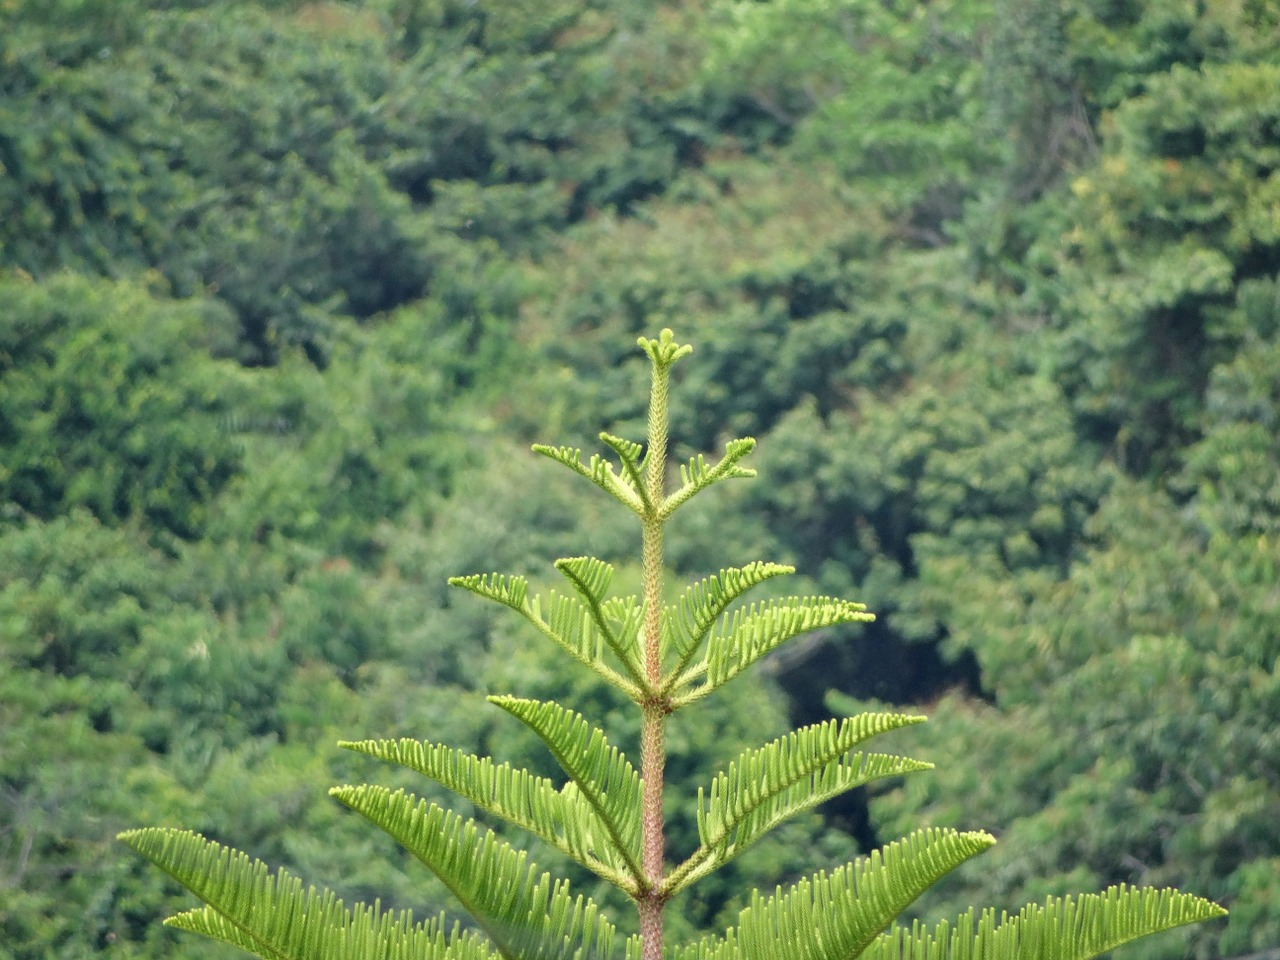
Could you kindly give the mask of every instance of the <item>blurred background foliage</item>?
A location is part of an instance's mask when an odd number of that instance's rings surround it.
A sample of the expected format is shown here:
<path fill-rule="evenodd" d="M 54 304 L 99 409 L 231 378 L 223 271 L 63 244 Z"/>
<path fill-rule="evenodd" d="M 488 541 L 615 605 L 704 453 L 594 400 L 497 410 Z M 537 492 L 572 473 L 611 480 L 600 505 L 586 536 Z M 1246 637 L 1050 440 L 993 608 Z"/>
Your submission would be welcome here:
<path fill-rule="evenodd" d="M 186 825 L 353 896 L 432 913 L 449 905 L 444 891 L 326 800 L 325 787 L 348 778 L 413 783 L 334 748 L 339 737 L 416 735 L 543 767 L 547 759 L 482 698 L 490 690 L 578 698 L 625 748 L 636 733 L 614 702 L 508 621 L 443 587 L 452 573 L 510 569 L 549 585 L 553 557 L 592 553 L 619 563 L 619 587 L 634 583 L 635 533 L 607 505 L 526 452 L 532 439 L 591 446 L 595 432 L 642 433 L 644 369 L 633 339 L 668 324 L 697 351 L 679 375 L 674 442 L 680 459 L 754 434 L 762 480 L 718 490 L 673 530 L 669 561 L 683 579 L 761 558 L 796 563 L 798 587 L 865 600 L 880 618 L 863 631 L 826 633 L 781 654 L 674 735 L 678 775 L 695 784 L 739 750 L 798 724 L 880 703 L 926 710 L 936 720 L 895 743 L 939 770 L 821 810 L 691 892 L 677 912 L 683 935 L 732 921 L 744 881 L 781 884 L 926 824 L 993 829 L 1002 842 L 915 907 L 925 918 L 1124 882 L 1177 885 L 1230 906 L 1228 921 L 1134 946 L 1127 960 L 1212 960 L 1263 952 L 1280 943 L 1280 162 L 1280 4 L 1273 0 L 701 0 L 643 5 L 614 0 L 0 0 L 0 959 L 226 957 L 232 951 L 175 937 L 155 922 L 186 901 L 110 839 L 127 825 Z M 673 807 L 677 847 L 693 835 Z"/>

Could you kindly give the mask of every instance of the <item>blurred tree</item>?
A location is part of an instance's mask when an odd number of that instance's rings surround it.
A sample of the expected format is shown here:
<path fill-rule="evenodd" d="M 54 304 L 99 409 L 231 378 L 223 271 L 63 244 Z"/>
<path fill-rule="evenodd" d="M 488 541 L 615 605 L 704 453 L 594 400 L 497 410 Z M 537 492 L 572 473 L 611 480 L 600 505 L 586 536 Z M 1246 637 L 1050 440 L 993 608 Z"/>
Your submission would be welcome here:
<path fill-rule="evenodd" d="M 778 0 L 769 4 L 726 0 L 713 6 L 706 80 L 713 89 L 732 90 L 749 97 L 790 135 L 789 154 L 803 160 L 829 163 L 900 217 L 899 228 L 912 243 L 928 247 L 946 244 L 942 224 L 958 215 L 978 173 L 994 161 L 993 143 L 979 134 L 982 45 L 992 13 L 987 0 L 921 4 L 841 0 Z"/>
<path fill-rule="evenodd" d="M 33 522 L 0 536 L 0 728 L 4 729 L 0 754 L 0 955 L 22 957 L 49 955 L 88 957 L 131 930 L 155 945 L 172 941 L 169 935 L 133 927 L 137 919 L 173 905 L 160 884 L 123 865 L 109 841 L 115 828 L 143 809 L 162 819 L 191 812 L 193 803 L 179 770 L 152 763 L 146 740 L 167 735 L 178 716 L 152 701 L 167 667 L 162 656 L 138 658 L 138 649 L 155 630 L 164 636 L 175 623 L 163 560 L 128 531 L 106 529 L 85 512 L 46 524 Z M 181 748 L 188 762 L 196 758 L 223 718 L 183 717 Z M 199 674 L 209 663 L 193 649 L 170 650 L 180 665 L 187 662 Z M 175 687 L 165 694 L 183 696 Z"/>
<path fill-rule="evenodd" d="M 887 832 L 921 816 L 956 826 L 981 819 L 997 822 L 1001 841 L 988 872 L 961 872 L 965 882 L 921 909 L 946 912 L 979 889 L 1015 901 L 1078 883 L 1087 875 L 1094 882 L 1187 882 L 1190 877 L 1245 910 L 1224 929 L 1128 951 L 1134 958 L 1214 957 L 1264 948 L 1280 934 L 1271 892 L 1257 883 L 1260 869 L 1280 853 L 1268 824 L 1280 808 L 1280 783 L 1274 775 L 1274 718 L 1280 696 L 1275 668 L 1280 652 L 1270 628 L 1279 556 L 1267 537 L 1206 536 L 1200 520 L 1214 511 L 1202 507 L 1187 515 L 1144 486 L 1117 479 L 1088 532 L 1097 546 L 1081 557 L 1064 580 L 956 569 L 943 585 L 961 610 L 951 617 L 952 642 L 971 645 L 996 694 L 992 707 L 948 699 L 938 706 L 941 722 L 931 731 L 951 730 L 936 748 L 1000 762 L 999 773 L 979 781 L 960 773 L 952 783 L 913 784 L 872 804 L 875 823 Z"/>
<path fill-rule="evenodd" d="M 0 276 L 0 310 L 7 319 L 0 332 L 0 488 L 9 522 L 25 515 L 48 520 L 76 506 L 88 507 L 102 522 L 145 521 L 155 536 L 200 537 L 207 521 L 210 502 L 240 470 L 240 454 L 220 424 L 241 384 L 236 367 L 209 357 L 229 340 L 227 314 L 215 304 L 198 300 L 177 302 L 157 297 L 140 283 L 107 283 L 64 274 L 40 285 L 18 274 Z"/>
<path fill-rule="evenodd" d="M 1087 438 L 1113 447 L 1115 456 L 1136 473 L 1168 469 L 1175 449 L 1194 440 L 1210 369 L 1240 348 L 1242 309 L 1236 309 L 1237 292 L 1249 281 L 1273 278 L 1280 267 L 1280 216 L 1275 184 L 1276 148 L 1271 134 L 1280 111 L 1280 64 L 1248 62 L 1251 39 L 1241 34 L 1241 60 L 1218 62 L 1230 14 L 1223 12 L 1192 17 L 1189 5 L 1177 5 L 1185 30 L 1177 29 L 1158 3 L 1140 21 L 1146 31 L 1165 29 L 1200 44 L 1160 72 L 1140 75 L 1140 94 L 1119 104 L 1103 118 L 1101 162 L 1072 180 L 1069 194 L 1054 195 L 1033 214 L 1042 224 L 1021 268 L 1024 291 L 1019 311 L 1045 320 L 1055 329 L 1046 350 L 1050 372 L 1070 397 Z M 1242 13 L 1232 28 L 1247 31 Z"/>

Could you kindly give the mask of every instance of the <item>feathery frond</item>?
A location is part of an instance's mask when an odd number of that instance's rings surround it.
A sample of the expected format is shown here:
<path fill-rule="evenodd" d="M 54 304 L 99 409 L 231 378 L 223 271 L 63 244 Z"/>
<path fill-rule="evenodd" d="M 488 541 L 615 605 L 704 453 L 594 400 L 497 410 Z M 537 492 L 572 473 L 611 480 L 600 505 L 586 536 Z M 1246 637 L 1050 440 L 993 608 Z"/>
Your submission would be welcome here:
<path fill-rule="evenodd" d="M 592 807 L 572 782 L 559 789 L 549 780 L 522 769 L 440 745 L 406 738 L 397 740 L 341 741 L 339 746 L 406 767 L 427 776 L 490 813 L 531 832 L 588 869 L 625 890 L 635 888 L 625 855 L 619 850 Z"/>
<path fill-rule="evenodd" d="M 700 663 L 688 669 L 676 682 L 677 695 L 672 700 L 681 706 L 706 694 L 724 684 L 761 658 L 794 637 L 818 629 L 835 625 L 870 621 L 874 618 L 861 603 L 822 597 L 791 597 L 737 610 L 723 617 L 709 633 L 706 654 Z M 693 690 L 681 694 L 678 688 L 694 681 L 704 673 L 706 678 Z"/>
<path fill-rule="evenodd" d="M 554 881 L 529 861 L 526 852 L 516 850 L 486 829 L 401 790 L 393 792 L 385 787 L 364 785 L 335 787 L 329 793 L 395 838 L 442 880 L 487 936 L 499 953 L 508 960 L 611 960 L 615 950 L 615 929 L 589 899 L 572 896 L 567 881 Z"/>
<path fill-rule="evenodd" d="M 528 583 L 526 578 L 495 573 L 451 577 L 447 581 L 449 585 L 465 589 L 479 596 L 507 606 L 524 614 L 528 604 Z"/>
<path fill-rule="evenodd" d="M 575 557 L 557 560 L 554 565 L 574 586 L 584 600 L 596 605 L 603 604 L 615 569 L 609 564 L 596 558 L 588 557 Z"/>
<path fill-rule="evenodd" d="M 164 920 L 164 925 L 194 933 L 235 946 L 250 953 L 260 956 L 272 957 L 281 956 L 278 951 L 270 949 L 263 943 L 255 939 L 211 907 L 206 906 L 177 914 Z"/>
<path fill-rule="evenodd" d="M 644 465 L 641 458 L 644 448 L 640 444 L 603 432 L 599 436 L 600 440 L 616 453 L 622 466 L 622 478 L 638 496 L 646 513 L 653 513 L 653 505 L 643 478 Z"/>
<path fill-rule="evenodd" d="M 601 613 L 605 623 L 609 625 L 620 647 L 625 651 L 630 651 L 638 664 L 641 658 L 639 638 L 643 613 L 643 608 L 638 597 L 633 595 L 619 597 L 612 597 L 601 603 Z"/>
<path fill-rule="evenodd" d="M 757 584 L 776 576 L 794 573 L 794 567 L 757 561 L 740 568 L 727 568 L 688 587 L 678 602 L 664 610 L 662 641 L 662 658 L 665 663 L 669 650 L 674 652 L 677 661 L 668 676 L 667 685 L 674 683 L 695 655 L 710 629 L 731 603 Z"/>
<path fill-rule="evenodd" d="M 606 594 L 613 572 L 613 566 L 590 556 L 557 560 L 555 566 L 570 582 L 590 613 L 596 628 L 608 646 L 622 663 L 627 672 L 637 684 L 643 685 L 644 680 L 637 643 L 640 623 L 639 607 L 633 596 L 630 603 L 611 603 Z"/>
<path fill-rule="evenodd" d="M 488 699 L 522 721 L 542 739 L 556 760 L 590 805 L 637 883 L 642 883 L 643 873 L 640 867 L 641 779 L 625 756 L 609 743 L 603 732 L 589 724 L 582 716 L 553 702 L 494 695 Z"/>
<path fill-rule="evenodd" d="M 119 838 L 205 902 L 207 907 L 178 914 L 165 923 L 227 942 L 272 960 L 338 960 L 358 956 L 380 956 L 419 960 L 489 960 L 491 952 L 474 938 L 445 941 L 439 920 L 416 924 L 410 913 L 388 913 L 362 904 L 349 911 L 333 893 L 310 888 L 284 870 L 274 872 L 265 864 L 190 831 L 150 828 L 123 832 Z"/>
<path fill-rule="evenodd" d="M 989 909 L 976 916 L 972 909 L 952 923 L 944 921 L 931 930 L 918 922 L 909 929 L 897 926 L 876 940 L 861 956 L 865 960 L 1090 960 L 1136 939 L 1180 926 L 1225 916 L 1227 911 L 1208 900 L 1171 889 L 1133 888 L 1120 884 L 1097 894 L 1051 898 L 1042 905 L 1026 905 L 1015 918 Z"/>
<path fill-rule="evenodd" d="M 784 894 L 781 889 L 767 899 L 756 893 L 750 905 L 741 912 L 737 926 L 722 939 L 708 939 L 676 951 L 673 960 L 790 960 L 799 956 L 809 960 L 855 960 L 913 900 L 959 864 L 996 843 L 994 837 L 982 832 L 961 833 L 950 829 L 926 829 L 913 834 L 851 864 L 800 881 Z"/>
<path fill-rule="evenodd" d="M 299 954 L 309 960 L 320 960 L 329 956 L 345 958 L 366 957 L 381 960 L 494 960 L 495 953 L 482 936 L 473 931 L 464 931 L 456 922 L 447 938 L 443 931 L 443 918 L 423 924 L 421 933 L 408 933 L 398 928 L 394 915 L 385 913 L 372 925 L 341 940 L 330 954 L 325 947 Z M 264 947 L 220 913 L 208 906 L 175 915 L 164 922 L 167 926 L 203 935 L 274 960 L 287 955 L 274 951 L 264 952 Z M 357 910 L 369 909 L 358 905 Z"/>
<path fill-rule="evenodd" d="M 565 446 L 552 446 L 544 444 L 535 444 L 532 448 L 534 452 L 560 463 L 593 482 L 634 512 L 642 516 L 645 512 L 645 504 L 637 490 L 631 487 L 625 474 L 621 478 L 615 471 L 613 465 L 599 455 L 592 455 L 587 464 L 582 463 L 582 449 Z"/>
<path fill-rule="evenodd" d="M 898 714 L 863 714 L 840 722 L 828 721 L 796 730 L 760 748 L 744 752 L 729 767 L 727 773 L 718 773 L 707 792 L 699 788 L 697 814 L 700 847 L 669 876 L 667 889 L 676 892 L 732 859 L 767 832 L 785 820 L 824 801 L 873 780 L 933 768 L 931 763 L 882 754 L 847 754 L 859 744 L 879 734 L 923 721 L 923 717 Z"/>
<path fill-rule="evenodd" d="M 578 598 L 551 592 L 546 602 L 547 615 L 543 617 L 543 601 L 539 595 L 529 599 L 527 579 L 521 577 L 492 573 L 453 577 L 448 579 L 449 584 L 502 604 L 518 612 L 540 632 L 576 660 L 631 697 L 637 696 L 641 688 L 637 682 L 618 673 L 602 656 L 602 646 L 606 640 L 591 609 Z M 634 655 L 628 661 L 622 642 L 623 633 L 614 632 L 611 639 L 619 645 L 615 651 L 629 671 L 635 670 Z"/>
<path fill-rule="evenodd" d="M 741 438 L 727 442 L 724 456 L 714 466 L 708 466 L 704 456 L 700 454 L 690 459 L 689 464 L 680 466 L 681 486 L 663 501 L 659 517 L 665 520 L 680 506 L 701 491 L 720 481 L 735 478 L 748 478 L 756 476 L 756 470 L 737 466 L 738 462 L 752 452 L 756 443 L 755 438 Z"/>

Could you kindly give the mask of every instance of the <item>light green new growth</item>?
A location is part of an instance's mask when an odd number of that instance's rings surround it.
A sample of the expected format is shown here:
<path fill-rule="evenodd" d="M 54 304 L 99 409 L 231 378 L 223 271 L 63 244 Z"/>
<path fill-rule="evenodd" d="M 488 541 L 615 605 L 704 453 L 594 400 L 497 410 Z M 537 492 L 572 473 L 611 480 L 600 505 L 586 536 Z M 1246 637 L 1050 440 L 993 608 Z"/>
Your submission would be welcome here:
<path fill-rule="evenodd" d="M 569 592 L 530 598 L 526 579 L 494 573 L 453 578 L 449 583 L 513 609 L 552 645 L 623 692 L 640 712 L 639 770 L 587 718 L 559 704 L 509 696 L 488 698 L 539 736 L 566 776 L 563 784 L 447 746 L 409 739 L 343 742 L 347 748 L 405 766 L 446 787 L 484 812 L 526 830 L 624 892 L 637 906 L 639 935 L 622 940 L 596 907 L 487 829 L 411 794 L 370 785 L 335 787 L 330 795 L 395 838 L 443 882 L 474 921 L 475 931 L 363 905 L 348 909 L 336 897 L 190 832 L 153 828 L 127 832 L 120 837 L 206 903 L 166 923 L 234 945 L 269 960 L 847 960 L 1087 960 L 1141 936 L 1226 914 L 1214 903 L 1172 890 L 1112 888 L 1101 894 L 1046 901 L 1013 917 L 971 912 L 931 929 L 893 925 L 912 901 L 951 870 L 996 842 L 986 833 L 928 829 L 766 897 L 757 892 L 725 935 L 671 948 L 663 940 L 663 912 L 672 897 L 731 860 L 773 828 L 817 804 L 875 780 L 929 769 L 932 764 L 860 749 L 869 739 L 925 719 L 903 714 L 866 714 L 809 726 L 742 754 L 697 791 L 698 848 L 679 864 L 666 862 L 663 810 L 667 718 L 710 694 L 789 640 L 807 631 L 872 620 L 862 604 L 824 597 L 792 597 L 732 608 L 753 587 L 794 570 L 762 561 L 727 569 L 690 586 L 674 605 L 664 605 L 663 528 L 678 508 L 721 480 L 754 476 L 739 463 L 754 447 L 753 439 L 732 440 L 714 465 L 697 456 L 680 468 L 680 484 L 668 493 L 666 461 L 670 367 L 690 351 L 664 329 L 657 340 L 640 339 L 653 370 L 646 443 L 601 434 L 618 463 L 568 447 L 534 446 L 534 450 L 592 481 L 638 517 L 641 529 L 642 596 L 609 596 L 613 567 L 589 556 L 556 561 Z"/>

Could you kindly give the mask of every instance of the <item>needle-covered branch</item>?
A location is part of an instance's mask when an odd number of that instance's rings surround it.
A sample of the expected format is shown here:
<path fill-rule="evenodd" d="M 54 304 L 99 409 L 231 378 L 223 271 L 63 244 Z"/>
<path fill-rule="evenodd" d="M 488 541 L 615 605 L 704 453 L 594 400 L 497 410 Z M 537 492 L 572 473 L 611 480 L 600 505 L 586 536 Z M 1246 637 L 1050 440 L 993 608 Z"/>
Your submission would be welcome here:
<path fill-rule="evenodd" d="M 923 717 L 898 714 L 864 714 L 839 722 L 829 721 L 801 728 L 761 748 L 743 752 L 724 773 L 717 774 L 708 790 L 698 789 L 697 819 L 700 847 L 669 876 L 668 889 L 675 893 L 726 863 L 784 821 L 827 800 L 877 779 L 931 769 L 933 764 L 888 754 L 850 754 L 854 748 L 875 736 L 923 721 Z"/>
<path fill-rule="evenodd" d="M 589 480 L 610 494 L 626 507 L 639 515 L 645 515 L 646 505 L 639 491 L 631 486 L 626 475 L 620 476 L 615 472 L 613 465 L 599 455 L 592 455 L 587 464 L 582 462 L 582 452 L 580 448 L 534 444 L 533 451 L 560 463 Z"/>
<path fill-rule="evenodd" d="M 754 450 L 756 442 L 753 438 L 742 438 L 728 442 L 725 454 L 716 464 L 709 466 L 702 455 L 696 455 L 680 468 L 681 486 L 663 501 L 660 515 L 665 521 L 678 508 L 698 493 L 723 480 L 738 478 L 751 478 L 756 476 L 756 470 L 737 466 L 738 462 Z"/>
<path fill-rule="evenodd" d="M 571 960 L 582 955 L 608 960 L 615 955 L 615 930 L 590 900 L 572 894 L 566 881 L 555 881 L 529 861 L 527 852 L 517 850 L 477 824 L 405 792 L 377 786 L 363 785 L 334 787 L 329 794 L 395 838 L 404 847 L 438 877 L 477 922 L 498 953 L 508 960 Z"/>
<path fill-rule="evenodd" d="M 971 910 L 952 922 L 945 921 L 930 929 L 916 921 L 910 928 L 895 927 L 872 943 L 862 955 L 862 960 L 1039 960 L 1042 956 L 1060 960 L 1091 960 L 1139 938 L 1189 924 L 1224 917 L 1228 911 L 1207 900 L 1171 889 L 1135 888 L 1119 885 L 1100 893 L 1049 899 L 1042 905 L 1027 905 L 1015 917 L 989 909 L 979 914 Z"/>
<path fill-rule="evenodd" d="M 521 577 L 491 573 L 449 578 L 449 584 L 509 607 L 519 613 L 542 634 L 579 662 L 634 699 L 642 697 L 642 689 L 637 682 L 624 677 L 611 667 L 602 655 L 606 637 L 600 630 L 593 612 L 578 598 L 551 593 L 545 603 L 546 616 L 543 615 L 544 604 L 540 596 L 529 599 L 527 579 Z M 616 651 L 626 665 L 627 661 L 623 652 Z"/>
<path fill-rule="evenodd" d="M 673 653 L 675 661 L 666 678 L 663 692 L 667 693 L 688 666 L 716 621 L 730 605 L 753 587 L 773 577 L 794 573 L 794 567 L 771 563 L 755 562 L 741 568 L 727 568 L 714 575 L 690 585 L 675 605 L 665 608 L 663 619 L 663 660 Z"/>
<path fill-rule="evenodd" d="M 828 873 L 821 872 L 767 899 L 756 892 L 750 905 L 740 913 L 737 926 L 723 939 L 707 940 L 677 952 L 675 960 L 791 960 L 800 956 L 808 960 L 847 960 L 858 957 L 902 911 L 921 894 L 959 864 L 995 844 L 995 838 L 986 833 L 931 829 L 919 831 L 864 858 Z"/>
<path fill-rule="evenodd" d="M 791 597 L 737 610 L 723 617 L 708 634 L 707 651 L 702 661 L 689 668 L 674 681 L 672 701 L 675 705 L 682 706 L 719 688 L 766 655 L 797 636 L 831 626 L 868 622 L 874 619 L 863 604 L 824 597 Z"/>
<path fill-rule="evenodd" d="M 554 566 L 568 579 L 591 614 L 596 629 L 638 687 L 644 687 L 647 682 L 643 672 L 642 654 L 639 648 L 640 618 L 641 611 L 636 597 L 609 598 L 607 592 L 613 573 L 613 566 L 594 558 L 578 557 L 558 560 Z"/>
<path fill-rule="evenodd" d="M 339 743 L 345 748 L 409 768 L 437 782 L 487 812 L 528 831 L 608 881 L 626 890 L 634 887 L 633 869 L 588 800 L 572 781 L 558 789 L 553 782 L 524 770 L 442 745 L 404 738 L 397 740 L 371 740 Z"/>
<path fill-rule="evenodd" d="M 207 906 L 170 917 L 166 925 L 207 936 L 273 960 L 339 960 L 343 958 L 395 956 L 420 960 L 494 960 L 493 948 L 473 934 L 446 938 L 440 921 L 415 922 L 411 914 L 361 905 L 349 910 L 333 893 L 308 886 L 285 870 L 271 871 L 267 865 L 187 830 L 149 828 L 122 833 L 119 838 L 201 899 Z"/>
<path fill-rule="evenodd" d="M 622 860 L 633 882 L 632 890 L 644 884 L 639 862 L 641 819 L 641 780 L 624 754 L 610 745 L 603 732 L 592 726 L 578 714 L 555 703 L 503 696 L 488 698 L 527 725 L 544 743 L 593 811 L 606 832 L 609 845 Z"/>

